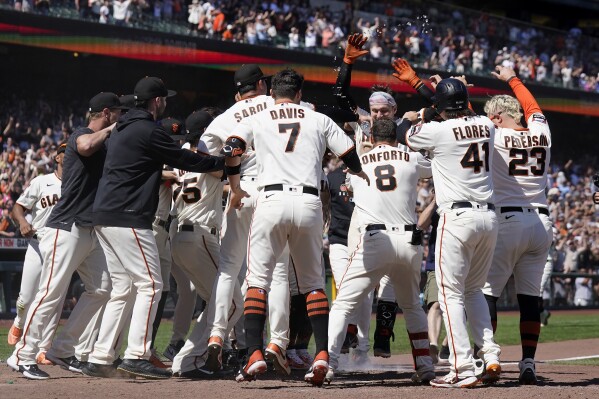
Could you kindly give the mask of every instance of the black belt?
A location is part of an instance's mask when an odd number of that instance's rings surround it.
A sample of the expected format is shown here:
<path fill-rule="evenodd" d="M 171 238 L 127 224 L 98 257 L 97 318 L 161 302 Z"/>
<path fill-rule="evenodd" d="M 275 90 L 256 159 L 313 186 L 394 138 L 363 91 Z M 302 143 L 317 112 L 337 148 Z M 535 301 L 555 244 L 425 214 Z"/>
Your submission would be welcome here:
<path fill-rule="evenodd" d="M 476 208 L 481 206 L 474 205 L 470 202 L 465 201 L 463 202 L 454 202 L 451 207 L 451 209 L 466 208 Z M 490 210 L 495 210 L 495 206 L 491 203 L 487 203 L 487 209 Z"/>
<path fill-rule="evenodd" d="M 500 207 L 500 211 L 501 213 L 514 212 L 524 212 L 524 209 L 521 207 Z M 537 207 L 539 213 L 548 216 L 550 215 L 548 210 L 549 209 L 541 207 Z"/>
<path fill-rule="evenodd" d="M 159 221 L 155 222 L 158 226 L 165 228 L 166 228 L 167 222 L 167 221 L 159 219 L 156 219 Z"/>
<path fill-rule="evenodd" d="M 365 231 L 382 230 L 387 230 L 387 228 L 385 224 L 371 224 L 366 226 Z M 416 226 L 417 225 L 414 224 L 410 225 L 404 225 L 405 232 L 406 231 L 412 231 L 416 230 Z"/>
<path fill-rule="evenodd" d="M 181 224 L 179 231 L 186 231 L 193 232 L 194 230 L 194 225 L 187 225 L 183 224 L 182 226 Z M 215 235 L 217 234 L 217 230 L 215 227 L 211 227 L 209 231 L 210 234 Z"/>
<path fill-rule="evenodd" d="M 283 184 L 274 184 L 272 185 L 268 185 L 264 187 L 264 191 L 284 191 L 284 189 Z M 302 192 L 304 193 L 311 194 L 317 196 L 319 196 L 319 190 L 313 187 L 302 187 Z"/>

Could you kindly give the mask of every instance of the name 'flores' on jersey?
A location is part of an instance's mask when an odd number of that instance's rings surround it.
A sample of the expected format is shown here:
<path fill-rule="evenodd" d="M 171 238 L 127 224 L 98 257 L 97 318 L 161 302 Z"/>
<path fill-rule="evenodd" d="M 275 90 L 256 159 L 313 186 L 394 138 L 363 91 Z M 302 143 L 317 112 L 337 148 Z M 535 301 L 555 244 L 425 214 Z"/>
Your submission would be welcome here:
<path fill-rule="evenodd" d="M 354 201 L 360 214 L 361 224 L 372 224 L 383 223 L 393 225 L 403 225 L 416 223 L 416 215 L 415 211 L 417 195 L 416 186 L 419 178 L 427 178 L 431 177 L 430 161 L 419 153 L 403 151 L 388 145 L 380 145 L 360 157 L 364 172 L 370 177 L 370 186 L 361 178 L 352 175 L 351 181 L 354 188 Z"/>
<path fill-rule="evenodd" d="M 531 207 L 546 206 L 547 202 L 545 193 L 547 182 L 547 173 L 550 161 L 551 139 L 550 132 L 546 124 L 542 126 L 529 122 L 529 129 L 518 130 L 506 128 L 496 128 L 495 145 L 493 160 L 493 177 L 495 200 L 497 204 L 504 206 L 516 206 Z"/>

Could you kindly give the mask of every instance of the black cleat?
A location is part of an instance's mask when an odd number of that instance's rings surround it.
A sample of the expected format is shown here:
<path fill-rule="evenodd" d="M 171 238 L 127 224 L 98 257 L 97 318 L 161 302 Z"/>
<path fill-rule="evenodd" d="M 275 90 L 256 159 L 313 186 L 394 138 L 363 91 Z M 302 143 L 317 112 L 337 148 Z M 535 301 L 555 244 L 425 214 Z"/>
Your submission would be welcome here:
<path fill-rule="evenodd" d="M 167 369 L 159 368 L 151 364 L 148 360 L 142 359 L 124 359 L 117 369 L 128 373 L 132 375 L 148 379 L 168 379 L 172 377 L 172 373 L 171 369 Z"/>
<path fill-rule="evenodd" d="M 82 369 L 86 363 L 78 360 L 75 356 L 71 356 L 67 358 L 59 358 L 52 355 L 49 351 L 46 355 L 46 358 L 63 369 L 69 371 L 76 373 L 82 373 Z"/>

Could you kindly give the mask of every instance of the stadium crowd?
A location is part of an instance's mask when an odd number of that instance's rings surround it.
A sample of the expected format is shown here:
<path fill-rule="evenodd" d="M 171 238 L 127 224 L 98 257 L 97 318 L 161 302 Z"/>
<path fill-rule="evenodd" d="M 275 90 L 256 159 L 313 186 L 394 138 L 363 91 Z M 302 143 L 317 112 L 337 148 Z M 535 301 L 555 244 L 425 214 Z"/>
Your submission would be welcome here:
<path fill-rule="evenodd" d="M 368 43 L 371 61 L 387 62 L 396 57 L 408 58 L 414 65 L 429 69 L 463 73 L 488 75 L 494 66 L 500 64 L 514 67 L 523 81 L 534 82 L 593 92 L 599 91 L 599 41 L 583 34 L 582 30 L 576 27 L 567 32 L 549 30 L 533 25 L 527 25 L 488 14 L 464 10 L 449 6 L 409 1 L 395 2 L 279 0 L 104 0 L 57 0 L 52 2 L 53 7 L 75 7 L 80 17 L 101 23 L 140 27 L 157 25 L 163 29 L 168 29 L 168 25 L 187 25 L 186 33 L 216 39 L 341 55 L 344 39 L 350 32 L 361 31 L 372 38 Z M 15 9 L 49 14 L 50 0 L 13 0 Z"/>
<path fill-rule="evenodd" d="M 36 175 L 52 173 L 54 167 L 51 155 L 57 146 L 65 140 L 74 128 L 84 124 L 85 107 L 83 102 L 72 101 L 67 104 L 40 96 L 36 98 L 14 95 L 0 99 L 0 129 L 0 208 L 2 213 L 0 221 L 0 238 L 20 237 L 20 232 L 11 216 L 12 207 L 23 190 Z M 556 229 L 554 247 L 552 253 L 554 273 L 586 273 L 599 274 L 599 213 L 592 200 L 592 193 L 598 189 L 593 186 L 594 160 L 582 158 L 575 163 L 571 160 L 553 165 L 549 178 L 548 198 L 551 215 Z M 546 298 L 555 305 L 590 304 L 599 299 L 599 285 L 596 280 L 563 276 L 553 278 L 552 286 L 548 288 Z M 421 181 L 418 188 L 418 201 L 421 211 L 430 202 L 432 188 L 429 182 Z"/>

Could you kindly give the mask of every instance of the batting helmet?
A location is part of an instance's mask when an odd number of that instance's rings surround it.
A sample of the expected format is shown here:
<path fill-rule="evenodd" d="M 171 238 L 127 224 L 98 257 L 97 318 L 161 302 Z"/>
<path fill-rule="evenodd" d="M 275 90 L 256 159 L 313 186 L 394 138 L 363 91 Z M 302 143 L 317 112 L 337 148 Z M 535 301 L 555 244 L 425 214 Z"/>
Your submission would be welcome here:
<path fill-rule="evenodd" d="M 467 88 L 460 80 L 453 78 L 448 78 L 440 81 L 437 85 L 435 94 L 433 100 L 435 107 L 439 113 L 446 110 L 449 111 L 456 111 L 466 109 L 468 106 L 469 98 Z"/>

